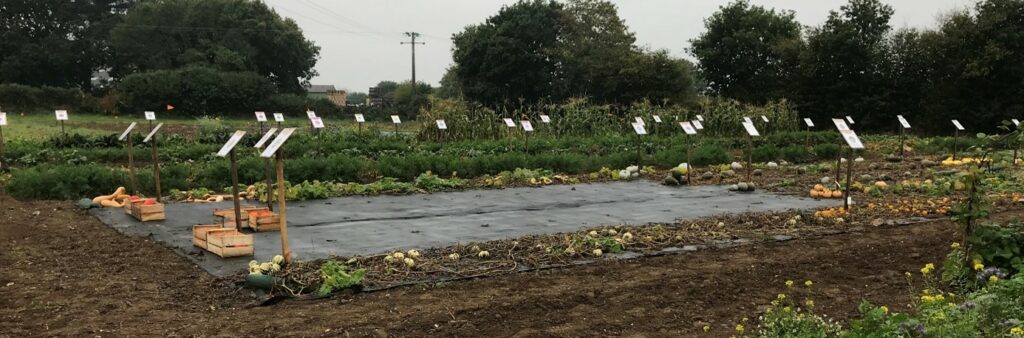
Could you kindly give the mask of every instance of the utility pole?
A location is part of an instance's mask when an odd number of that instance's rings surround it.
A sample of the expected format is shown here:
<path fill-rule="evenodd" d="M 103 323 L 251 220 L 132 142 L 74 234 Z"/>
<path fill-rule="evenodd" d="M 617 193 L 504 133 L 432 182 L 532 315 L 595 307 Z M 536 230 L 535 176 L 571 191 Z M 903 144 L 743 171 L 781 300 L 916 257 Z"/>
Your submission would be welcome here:
<path fill-rule="evenodd" d="M 416 39 L 421 35 L 416 32 L 405 32 L 404 34 L 412 40 L 408 42 L 400 42 L 400 44 L 411 44 L 412 60 L 412 76 L 411 80 L 415 93 L 416 83 L 416 78 L 415 55 L 415 45 L 419 44 L 424 45 L 426 44 L 423 42 L 417 42 Z"/>

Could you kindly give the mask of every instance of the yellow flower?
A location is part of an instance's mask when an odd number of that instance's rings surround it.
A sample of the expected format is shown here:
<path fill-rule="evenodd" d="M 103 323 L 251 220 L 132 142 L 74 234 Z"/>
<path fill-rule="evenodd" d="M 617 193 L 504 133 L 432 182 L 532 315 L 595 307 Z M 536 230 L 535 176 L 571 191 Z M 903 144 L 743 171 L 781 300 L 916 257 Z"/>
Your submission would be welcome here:
<path fill-rule="evenodd" d="M 880 308 L 884 314 L 888 314 L 889 313 L 889 309 L 885 306 L 881 306 Z"/>
<path fill-rule="evenodd" d="M 960 243 L 956 242 L 954 242 L 951 244 L 951 248 L 954 249 L 958 249 L 960 247 Z"/>
<path fill-rule="evenodd" d="M 781 303 L 777 300 L 773 300 L 772 302 L 771 300 L 771 304 L 774 306 L 777 306 Z"/>
<path fill-rule="evenodd" d="M 984 269 L 984 265 L 982 263 L 978 262 L 976 262 L 973 267 L 975 271 Z"/>
<path fill-rule="evenodd" d="M 740 321 L 745 323 L 749 321 L 750 320 L 746 317 L 744 317 L 741 319 L 742 320 Z"/>
<path fill-rule="evenodd" d="M 810 299 L 808 299 L 805 301 L 805 305 L 809 308 L 815 307 L 814 306 L 814 301 Z"/>
<path fill-rule="evenodd" d="M 785 285 L 789 288 L 791 288 L 794 284 L 795 283 L 791 280 L 787 280 L 785 283 Z"/>
<path fill-rule="evenodd" d="M 999 277 L 995 275 L 993 275 L 988 278 L 989 282 L 994 283 L 999 281 Z"/>
<path fill-rule="evenodd" d="M 791 308 L 788 306 L 783 308 L 783 312 L 787 313 L 791 312 Z"/>
<path fill-rule="evenodd" d="M 773 307 L 769 307 L 771 306 L 765 308 L 765 313 L 769 313 L 773 312 Z"/>
<path fill-rule="evenodd" d="M 942 301 L 944 300 L 944 296 L 941 294 L 939 294 L 934 297 L 934 299 L 937 301 Z"/>
<path fill-rule="evenodd" d="M 934 264 L 930 263 L 928 263 L 920 270 L 922 274 L 927 275 L 931 273 L 934 269 Z"/>
<path fill-rule="evenodd" d="M 784 300 L 786 297 L 787 296 L 783 293 L 779 293 L 781 294 L 778 294 L 777 299 L 780 300 Z"/>
<path fill-rule="evenodd" d="M 1011 335 L 1018 336 L 1024 336 L 1024 328 L 1017 326 L 1018 327 L 1011 328 L 1010 333 Z"/>
<path fill-rule="evenodd" d="M 910 277 L 912 276 L 911 272 L 907 271 L 906 273 L 905 271 L 905 276 L 909 278 Z"/>
<path fill-rule="evenodd" d="M 737 324 L 735 328 L 735 330 L 739 332 L 743 332 L 744 330 L 744 326 L 740 324 Z"/>
<path fill-rule="evenodd" d="M 813 284 L 814 283 L 810 280 L 806 280 L 804 283 L 805 286 L 807 287 L 811 287 Z"/>
<path fill-rule="evenodd" d="M 703 325 L 703 330 L 704 332 L 708 332 L 710 331 L 710 327 L 709 325 L 705 325 L 704 327 Z"/>
<path fill-rule="evenodd" d="M 931 302 L 935 300 L 936 299 L 932 296 L 928 295 L 924 295 L 922 296 L 921 297 L 921 301 L 924 302 Z"/>

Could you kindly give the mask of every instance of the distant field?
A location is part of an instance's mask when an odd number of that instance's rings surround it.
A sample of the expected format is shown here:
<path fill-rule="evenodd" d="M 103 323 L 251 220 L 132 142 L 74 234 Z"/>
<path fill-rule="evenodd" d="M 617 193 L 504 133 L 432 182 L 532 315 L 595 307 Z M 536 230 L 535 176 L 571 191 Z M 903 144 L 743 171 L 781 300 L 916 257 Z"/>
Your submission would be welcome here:
<path fill-rule="evenodd" d="M 34 139 L 44 139 L 61 134 L 61 126 L 53 114 L 35 114 L 17 115 L 8 112 L 8 125 L 3 127 L 3 137 L 7 140 Z M 64 124 L 65 131 L 70 134 L 76 133 L 86 135 L 101 135 L 117 133 L 123 130 L 132 122 L 138 122 L 142 125 L 147 124 L 142 114 L 127 116 L 118 116 L 87 114 L 76 114 L 72 113 Z M 256 128 L 257 124 L 254 118 L 229 117 L 215 118 L 175 117 L 165 117 L 158 114 L 157 121 L 164 123 L 166 129 L 187 134 L 191 134 L 201 126 L 206 125 L 212 126 L 223 125 L 244 129 Z M 323 117 L 328 128 L 356 129 L 357 127 L 352 117 Z M 308 127 L 308 120 L 304 115 L 297 115 L 291 116 L 286 115 L 286 121 L 284 125 L 290 127 Z M 372 122 L 366 122 L 362 128 L 378 127 L 390 131 L 392 127 L 391 123 Z M 407 122 L 401 130 L 406 131 L 411 128 Z M 268 122 L 268 125 L 276 126 L 275 122 Z"/>

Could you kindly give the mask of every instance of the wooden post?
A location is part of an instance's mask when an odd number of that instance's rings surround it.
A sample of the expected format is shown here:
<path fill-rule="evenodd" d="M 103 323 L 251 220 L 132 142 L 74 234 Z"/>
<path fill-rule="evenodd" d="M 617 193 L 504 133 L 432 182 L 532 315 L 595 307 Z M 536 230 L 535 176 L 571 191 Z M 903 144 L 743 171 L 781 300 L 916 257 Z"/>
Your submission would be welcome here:
<path fill-rule="evenodd" d="M 849 157 L 852 159 L 847 161 L 847 168 L 846 183 L 844 191 L 844 209 L 848 212 L 850 211 L 849 206 L 850 198 L 851 190 L 850 192 L 851 185 L 852 169 L 855 161 L 852 160 L 854 154 L 854 150 L 851 146 L 849 153 Z"/>
<path fill-rule="evenodd" d="M 286 264 L 291 264 L 292 260 L 292 253 L 289 246 L 287 231 L 287 213 L 285 203 L 284 164 L 282 150 L 278 149 L 275 153 L 276 163 L 276 170 L 278 186 L 277 188 L 278 196 L 278 202 L 280 221 L 280 230 L 282 250 L 282 256 L 284 257 Z"/>
<path fill-rule="evenodd" d="M 67 137 L 67 136 L 64 125 L 64 120 L 60 120 L 59 122 L 60 122 L 61 131 L 64 138 L 65 140 Z"/>
<path fill-rule="evenodd" d="M 842 153 L 842 149 L 844 142 L 842 139 L 842 135 L 840 133 L 839 151 L 837 151 L 837 156 L 835 166 L 835 181 L 838 185 L 841 175 L 841 165 Z"/>
<path fill-rule="evenodd" d="M 133 146 L 133 141 L 130 131 L 126 137 L 127 144 L 128 158 L 129 180 L 131 194 L 136 195 L 138 194 L 135 171 L 134 161 Z"/>
<path fill-rule="evenodd" d="M 955 129 L 954 142 L 952 157 L 952 160 L 956 161 L 957 155 L 958 142 L 959 134 L 959 129 Z"/>
<path fill-rule="evenodd" d="M 157 202 L 161 202 L 162 195 L 161 194 L 160 169 L 158 154 L 158 142 L 157 135 L 154 134 L 152 140 L 152 159 L 154 166 L 154 177 L 156 200 Z"/>
<path fill-rule="evenodd" d="M 3 128 L 4 127 L 0 126 L 0 156 L 3 156 L 5 148 L 5 146 L 3 134 Z"/>
<path fill-rule="evenodd" d="M 641 138 L 640 134 L 636 134 L 636 138 L 637 158 L 637 167 L 639 167 L 643 164 L 641 164 L 642 160 L 641 149 Z"/>
<path fill-rule="evenodd" d="M 753 183 L 751 177 L 752 179 L 752 138 L 748 133 L 746 137 L 748 142 L 747 151 L 747 165 L 746 169 L 747 173 L 747 183 Z"/>
<path fill-rule="evenodd" d="M 238 179 L 238 171 L 236 151 L 233 147 L 230 152 L 232 188 L 233 201 L 235 216 L 235 220 L 236 230 L 241 230 L 241 214 L 238 187 L 239 184 Z"/>
<path fill-rule="evenodd" d="M 693 165 L 691 162 L 691 150 L 693 147 L 693 143 L 694 143 L 692 139 L 689 140 L 690 145 L 691 146 L 687 147 L 686 154 L 687 161 L 686 162 L 687 166 L 686 171 L 687 185 L 691 185 L 692 184 L 690 172 L 692 171 Z M 684 132 L 684 137 L 685 137 L 689 138 L 685 133 Z"/>
<path fill-rule="evenodd" d="M 899 124 L 900 136 L 900 144 L 899 146 L 900 158 L 902 162 L 905 158 L 905 128 L 901 125 L 903 124 Z"/>
<path fill-rule="evenodd" d="M 805 146 L 806 148 L 810 148 L 810 141 L 809 143 L 810 135 L 810 126 L 806 126 L 806 121 L 805 123 L 806 128 L 805 141 Z"/>

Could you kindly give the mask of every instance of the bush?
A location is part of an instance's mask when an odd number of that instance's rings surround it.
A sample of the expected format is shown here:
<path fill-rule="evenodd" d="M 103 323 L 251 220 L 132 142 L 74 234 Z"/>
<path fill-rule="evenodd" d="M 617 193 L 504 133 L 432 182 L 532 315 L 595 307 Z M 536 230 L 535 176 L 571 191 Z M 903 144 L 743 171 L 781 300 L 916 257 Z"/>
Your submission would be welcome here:
<path fill-rule="evenodd" d="M 81 165 L 43 165 L 14 171 L 8 186 L 10 194 L 18 198 L 45 199 L 77 199 L 85 197 L 89 198 L 105 194 L 111 194 L 118 186 L 126 186 L 127 181 L 125 173 L 98 164 L 83 164 Z"/>
<path fill-rule="evenodd" d="M 778 159 L 780 153 L 777 147 L 773 145 L 763 145 L 758 147 L 757 147 L 752 150 L 752 160 L 755 162 L 763 162 L 772 161 Z"/>
<path fill-rule="evenodd" d="M 100 113 L 99 101 L 76 88 L 65 88 L 45 86 L 41 87 L 34 87 L 17 84 L 0 84 L 0 100 L 3 104 L 5 111 L 12 112 L 31 112 L 43 109 L 52 114 L 52 109 L 66 109 L 78 113 Z"/>
<path fill-rule="evenodd" d="M 839 145 L 831 143 L 822 143 L 814 146 L 813 150 L 818 159 L 825 160 L 834 159 L 838 156 L 840 149 Z"/>
<path fill-rule="evenodd" d="M 795 163 L 805 163 L 810 161 L 812 157 L 808 149 L 803 146 L 799 145 L 792 145 L 784 147 L 780 150 L 781 158 L 787 161 Z"/>
<path fill-rule="evenodd" d="M 269 79 L 253 72 L 228 72 L 200 66 L 190 66 L 185 68 L 134 73 L 124 77 L 116 88 L 123 101 L 122 111 L 163 110 L 165 103 L 175 106 L 174 113 L 193 116 L 250 113 L 260 109 L 256 104 L 275 92 L 275 87 Z"/>
<path fill-rule="evenodd" d="M 726 150 L 720 146 L 714 145 L 705 145 L 698 148 L 691 154 L 693 162 L 692 165 L 697 166 L 703 166 L 715 164 L 729 163 L 731 159 Z"/>

